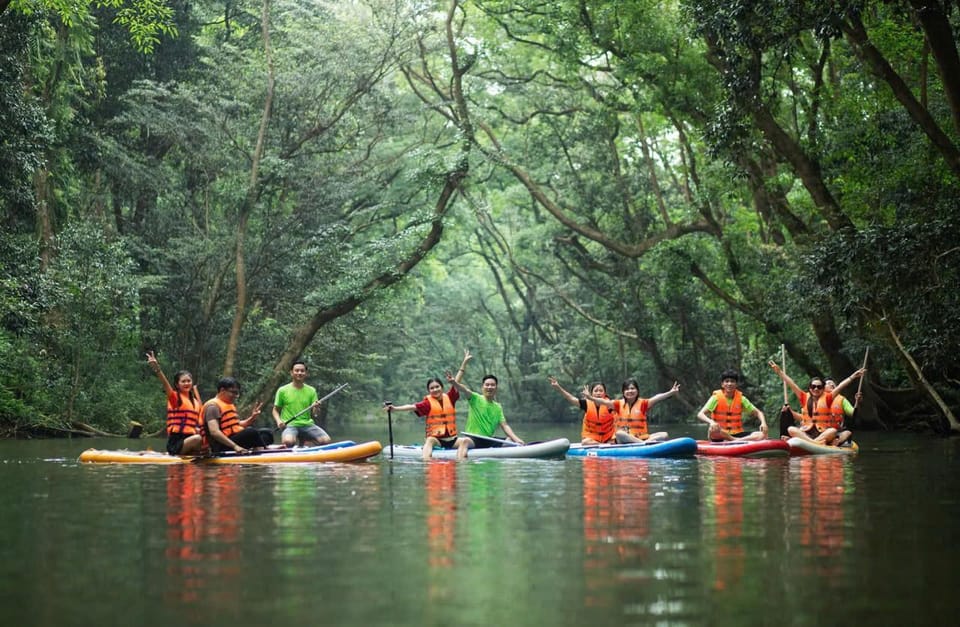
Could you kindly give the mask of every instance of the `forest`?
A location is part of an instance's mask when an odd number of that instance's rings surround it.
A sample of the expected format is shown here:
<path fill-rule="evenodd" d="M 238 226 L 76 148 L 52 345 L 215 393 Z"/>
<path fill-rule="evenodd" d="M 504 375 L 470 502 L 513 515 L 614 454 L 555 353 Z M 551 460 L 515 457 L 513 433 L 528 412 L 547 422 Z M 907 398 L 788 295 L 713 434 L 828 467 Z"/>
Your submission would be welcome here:
<path fill-rule="evenodd" d="M 465 380 L 476 385 L 487 371 L 500 378 L 500 399 L 511 422 L 579 423 L 579 416 L 546 381 L 553 375 L 571 392 L 598 380 L 617 393 L 624 378 L 637 378 L 644 397 L 681 385 L 679 396 L 656 407 L 653 423 L 690 423 L 726 368 L 738 370 L 743 392 L 775 419 L 785 392 L 768 362 L 780 362 L 801 386 L 815 374 L 843 378 L 868 363 L 855 428 L 957 433 L 960 404 L 960 104 L 959 3 L 952 0 L 426 0 L 0 0 L 0 436 L 41 437 L 93 431 L 120 434 L 135 420 L 154 432 L 163 427 L 164 395 L 144 356 L 154 350 L 167 375 L 189 369 L 207 399 L 225 374 L 242 381 L 242 405 L 271 401 L 297 358 L 305 358 L 318 393 L 350 383 L 327 407 L 326 422 L 383 418 L 382 399 L 410 402 L 424 396 L 426 379 L 456 368 L 467 348 L 475 355 Z"/>

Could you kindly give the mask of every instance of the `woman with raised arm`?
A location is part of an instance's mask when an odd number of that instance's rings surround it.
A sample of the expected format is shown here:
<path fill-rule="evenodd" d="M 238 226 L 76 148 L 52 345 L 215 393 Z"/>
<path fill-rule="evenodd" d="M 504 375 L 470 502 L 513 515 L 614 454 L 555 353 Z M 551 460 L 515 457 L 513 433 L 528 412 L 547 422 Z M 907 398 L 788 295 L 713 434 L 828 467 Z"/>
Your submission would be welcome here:
<path fill-rule="evenodd" d="M 388 402 L 383 405 L 386 411 L 412 411 L 418 416 L 425 418 L 425 439 L 423 447 L 423 460 L 429 460 L 432 456 L 433 448 L 453 449 L 458 446 L 459 440 L 456 424 L 455 404 L 461 398 L 457 387 L 452 384 L 447 392 L 443 392 L 443 384 L 439 378 L 432 378 L 427 381 L 427 396 L 417 403 L 397 405 Z M 464 350 L 464 358 L 454 380 L 459 381 L 465 373 L 466 366 L 472 356 L 468 350 Z"/>
<path fill-rule="evenodd" d="M 802 390 L 775 362 L 770 361 L 769 365 L 796 395 L 801 407 L 800 417 L 801 427 L 792 426 L 788 428 L 789 435 L 824 445 L 840 445 L 850 437 L 850 432 L 845 432 L 843 437 L 838 437 L 842 421 L 841 412 L 839 416 L 841 420 L 837 420 L 838 412 L 832 407 L 836 398 L 843 399 L 838 393 L 857 378 L 863 376 L 865 369 L 861 368 L 839 384 L 835 384 L 828 390 L 822 377 L 812 377 L 807 391 Z M 842 401 L 839 409 L 842 412 Z"/>
<path fill-rule="evenodd" d="M 577 398 L 562 387 L 556 378 L 551 376 L 548 380 L 553 388 L 572 404 L 578 407 L 584 412 L 581 431 L 581 443 L 585 445 L 611 443 L 615 441 L 615 424 L 616 410 L 592 400 L 585 398 Z M 609 400 L 604 383 L 597 382 L 590 386 L 590 393 L 597 399 Z"/>
<path fill-rule="evenodd" d="M 675 381 L 670 390 L 656 395 L 648 399 L 640 398 L 638 381 L 630 377 L 622 385 L 622 398 L 616 400 L 604 399 L 593 395 L 585 388 L 583 393 L 586 399 L 613 409 L 615 414 L 615 439 L 620 444 L 662 441 L 668 439 L 668 433 L 663 431 L 650 434 L 648 430 L 648 423 L 647 416 L 650 409 L 657 403 L 678 393 L 680 385 Z"/>
<path fill-rule="evenodd" d="M 170 455 L 200 455 L 203 442 L 200 419 L 202 404 L 199 393 L 193 382 L 191 373 L 185 370 L 174 373 L 174 382 L 176 387 L 172 386 L 163 373 L 153 351 L 146 353 L 148 364 L 162 383 L 167 400 L 166 427 L 168 438 L 166 448 Z"/>

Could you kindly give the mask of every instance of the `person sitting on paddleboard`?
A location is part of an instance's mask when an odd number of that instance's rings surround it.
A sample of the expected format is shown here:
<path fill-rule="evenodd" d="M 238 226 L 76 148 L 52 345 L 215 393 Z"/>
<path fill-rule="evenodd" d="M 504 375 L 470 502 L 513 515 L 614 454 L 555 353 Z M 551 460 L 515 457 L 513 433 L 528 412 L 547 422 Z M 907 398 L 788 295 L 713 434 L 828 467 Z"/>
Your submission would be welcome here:
<path fill-rule="evenodd" d="M 429 460 L 432 456 L 433 448 L 438 447 L 449 450 L 458 447 L 459 439 L 456 424 L 455 404 L 460 397 L 457 387 L 452 383 L 447 393 L 443 393 L 443 384 L 438 377 L 427 380 L 428 395 L 422 400 L 416 403 L 401 405 L 395 405 L 389 401 L 384 404 L 384 411 L 412 411 L 418 416 L 425 418 L 425 438 L 422 455 L 424 460 Z M 466 365 L 472 357 L 469 350 L 465 350 L 463 360 L 454 380 L 459 381 L 465 372 Z"/>
<path fill-rule="evenodd" d="M 837 386 L 835 380 L 827 378 L 824 382 L 826 392 L 832 395 L 831 412 L 837 425 L 838 433 L 834 444 L 840 446 L 849 441 L 852 436 L 852 432 L 847 428 L 847 418 L 852 417 L 862 398 L 862 393 L 858 391 L 855 394 L 855 403 L 851 405 L 846 397 L 836 392 Z"/>
<path fill-rule="evenodd" d="M 639 385 L 636 379 L 630 378 L 623 382 L 621 389 L 622 398 L 614 400 L 600 398 L 590 394 L 585 387 L 583 394 L 587 400 L 594 401 L 611 409 L 615 418 L 615 436 L 616 442 L 621 444 L 664 441 L 668 438 L 668 433 L 663 431 L 650 434 L 648 430 L 648 423 L 647 416 L 650 409 L 657 403 L 678 393 L 679 385 L 676 381 L 670 390 L 656 395 L 648 399 L 639 398 Z"/>
<path fill-rule="evenodd" d="M 166 426 L 168 437 L 166 449 L 169 454 L 188 456 L 201 454 L 203 439 L 201 434 L 200 413 L 202 402 L 198 390 L 194 384 L 191 373 L 185 370 L 178 371 L 174 376 L 175 389 L 166 378 L 153 352 L 146 353 L 148 364 L 160 380 L 163 385 L 167 399 Z"/>
<path fill-rule="evenodd" d="M 708 424 L 707 440 L 716 441 L 749 440 L 762 440 L 767 438 L 768 428 L 763 412 L 757 408 L 738 390 L 739 376 L 736 371 L 728 370 L 721 373 L 721 389 L 714 391 L 698 414 L 698 419 Z M 746 432 L 743 429 L 742 415 L 745 413 L 757 418 L 760 423 L 760 431 Z"/>
<path fill-rule="evenodd" d="M 562 387 L 556 378 L 552 376 L 548 378 L 550 385 L 572 404 L 577 406 L 584 412 L 581 430 L 581 443 L 587 445 L 611 443 L 615 441 L 615 423 L 616 412 L 607 405 L 601 404 L 596 400 L 591 400 L 587 398 L 586 387 L 583 397 L 578 399 Z M 597 399 L 608 399 L 604 383 L 597 382 L 590 386 L 591 395 Z"/>
<path fill-rule="evenodd" d="M 502 407 L 495 399 L 498 388 L 498 378 L 491 374 L 485 375 L 482 380 L 482 395 L 474 392 L 463 383 L 455 380 L 452 375 L 447 374 L 448 381 L 454 384 L 468 400 L 469 410 L 467 425 L 465 432 L 491 438 L 499 426 L 510 440 L 522 445 L 523 441 L 515 435 L 505 418 Z M 486 444 L 466 436 L 461 436 L 459 441 L 457 458 L 461 460 L 467 458 L 469 448 L 482 447 Z"/>
<path fill-rule="evenodd" d="M 257 403 L 248 419 L 239 419 L 235 404 L 241 393 L 240 383 L 234 377 L 223 377 L 217 383 L 217 396 L 205 403 L 202 410 L 202 419 L 210 449 L 214 454 L 232 450 L 237 453 L 248 453 L 250 449 L 261 448 L 267 445 L 259 431 L 249 426 L 260 414 L 262 403 Z"/>
<path fill-rule="evenodd" d="M 308 374 L 307 366 L 303 360 L 298 359 L 293 362 L 291 369 L 291 382 L 279 388 L 276 393 L 272 415 L 277 427 L 282 430 L 281 441 L 284 446 L 291 448 L 301 443 L 305 446 L 320 446 L 331 442 L 331 437 L 322 428 L 315 424 L 313 415 L 319 405 L 316 389 L 305 382 Z"/>
<path fill-rule="evenodd" d="M 831 390 L 826 389 L 825 380 L 820 377 L 813 377 L 805 393 L 775 362 L 771 361 L 769 365 L 796 395 L 801 407 L 801 414 L 794 416 L 802 422 L 800 427 L 790 426 L 787 430 L 790 437 L 796 437 L 824 445 L 839 445 L 851 436 L 848 431 L 841 441 L 838 437 L 843 420 L 843 409 L 842 404 L 845 399 L 841 396 L 838 406 L 835 410 L 832 406 L 839 391 L 864 374 L 864 369 L 858 370 L 838 385 L 834 384 Z"/>

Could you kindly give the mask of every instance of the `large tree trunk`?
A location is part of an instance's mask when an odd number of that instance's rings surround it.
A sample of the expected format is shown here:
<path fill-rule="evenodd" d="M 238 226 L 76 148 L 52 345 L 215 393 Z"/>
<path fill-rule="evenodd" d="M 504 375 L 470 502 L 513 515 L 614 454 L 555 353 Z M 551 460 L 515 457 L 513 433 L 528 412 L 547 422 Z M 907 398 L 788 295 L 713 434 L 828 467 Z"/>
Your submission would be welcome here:
<path fill-rule="evenodd" d="M 930 49 L 937 64 L 947 100 L 950 104 L 955 132 L 960 133 L 960 57 L 950 22 L 940 1 L 934 0 L 910 0 L 925 33 Z"/>
<path fill-rule="evenodd" d="M 940 410 L 952 432 L 960 434 L 960 422 L 947 404 L 930 382 L 926 378 L 920 367 L 902 342 L 889 319 L 885 317 L 884 321 L 893 342 L 902 358 L 908 366 L 907 372 L 914 381 L 916 385 L 934 404 Z"/>
<path fill-rule="evenodd" d="M 857 15 L 850 15 L 843 25 L 844 34 L 859 58 L 880 78 L 886 82 L 897 99 L 940 153 L 947 165 L 956 177 L 960 178 L 960 150 L 939 126 L 933 117 L 916 98 L 910 88 L 882 54 L 870 41 L 864 26 Z"/>
<path fill-rule="evenodd" d="M 755 90 L 732 94 L 746 111 L 749 111 L 755 125 L 779 157 L 791 166 L 831 228 L 835 230 L 854 226 L 841 209 L 823 179 L 819 162 L 810 156 L 803 148 L 778 122 L 770 110 L 762 104 L 759 95 Z M 707 60 L 723 76 L 731 71 L 724 60 L 725 55 L 714 37 L 708 34 L 705 38 L 708 48 Z"/>
<path fill-rule="evenodd" d="M 832 376 L 841 381 L 858 368 L 841 350 L 843 346 L 843 342 L 835 324 L 832 314 L 826 311 L 816 314 L 811 321 L 815 334 L 821 349 L 828 359 L 829 372 L 810 372 L 810 376 Z"/>
<path fill-rule="evenodd" d="M 465 155 L 457 169 L 449 173 L 435 206 L 431 229 L 415 248 L 402 260 L 370 280 L 356 292 L 345 297 L 341 300 L 318 309 L 310 319 L 297 328 L 270 374 L 250 395 L 248 402 L 263 401 L 268 404 L 272 401 L 272 393 L 289 375 L 293 360 L 304 352 L 321 328 L 327 324 L 349 313 L 379 290 L 389 287 L 402 279 L 439 243 L 443 229 L 443 220 L 454 195 L 469 171 Z M 464 149 L 470 149 L 468 143 Z"/>
<path fill-rule="evenodd" d="M 39 240 L 40 271 L 45 273 L 52 259 L 54 232 L 48 180 L 50 172 L 45 164 L 34 173 L 35 205 L 37 228 L 37 233 Z"/>
<path fill-rule="evenodd" d="M 246 319 L 248 294 L 245 258 L 245 239 L 250 214 L 255 207 L 259 196 L 259 169 L 263 156 L 267 129 L 271 115 L 275 88 L 275 77 L 270 36 L 270 0 L 264 0 L 262 6 L 262 17 L 261 24 L 267 70 L 266 92 L 255 149 L 251 159 L 251 169 L 247 192 L 238 220 L 235 249 L 236 305 L 227 346 L 223 369 L 223 376 L 232 376 L 243 325 Z"/>
<path fill-rule="evenodd" d="M 835 230 L 854 226 L 841 209 L 824 181 L 819 163 L 805 152 L 800 144 L 781 127 L 767 108 L 759 105 L 752 108 L 751 112 L 755 124 L 780 157 L 790 164 L 831 228 Z"/>

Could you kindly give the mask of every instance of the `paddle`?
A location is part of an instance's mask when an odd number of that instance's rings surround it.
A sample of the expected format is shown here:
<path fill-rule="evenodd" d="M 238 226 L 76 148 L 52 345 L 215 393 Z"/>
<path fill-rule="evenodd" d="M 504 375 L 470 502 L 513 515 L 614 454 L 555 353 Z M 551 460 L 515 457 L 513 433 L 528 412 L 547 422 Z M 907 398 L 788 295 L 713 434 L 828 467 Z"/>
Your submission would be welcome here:
<path fill-rule="evenodd" d="M 792 412 L 789 407 L 787 388 L 787 383 L 785 378 L 783 378 L 783 391 L 784 405 L 779 416 L 780 432 L 781 437 L 789 437 L 789 427 L 794 426 L 795 423 Z M 786 375 L 785 364 L 785 345 L 781 343 L 781 371 Z"/>
<path fill-rule="evenodd" d="M 861 376 L 858 385 L 856 397 L 855 399 L 854 410 L 856 410 L 859 404 L 859 398 L 861 394 L 862 387 L 865 376 Z M 865 369 L 867 365 L 867 363 L 869 352 L 869 347 L 865 350 L 865 354 L 862 368 Z"/>
<path fill-rule="evenodd" d="M 783 385 L 783 393 L 784 405 L 788 405 L 788 400 L 787 383 L 785 377 L 782 381 Z M 785 374 L 785 344 L 781 344 L 781 369 Z"/>
<path fill-rule="evenodd" d="M 604 443 L 578 444 L 576 446 L 581 449 L 604 448 L 629 448 L 647 446 L 656 444 L 660 444 L 668 440 L 651 440 L 647 439 L 640 442 L 634 442 L 622 443 L 618 442 Z"/>
<path fill-rule="evenodd" d="M 388 432 L 390 448 L 390 458 L 393 459 L 394 457 L 394 443 L 392 427 L 392 415 L 393 405 L 392 401 L 384 401 L 384 406 L 387 407 L 388 419 Z"/>
<path fill-rule="evenodd" d="M 465 432 L 460 435 L 471 438 L 475 442 L 479 441 L 487 443 L 486 448 L 499 448 L 505 446 L 512 447 L 519 446 L 521 445 L 511 440 L 468 433 Z"/>
<path fill-rule="evenodd" d="M 333 442 L 323 445 L 308 447 L 289 447 L 279 446 L 272 448 L 254 449 L 244 453 L 239 453 L 229 450 L 205 456 L 197 456 L 192 461 L 200 460 L 211 457 L 244 457 L 268 454 L 289 453 L 302 453 L 317 450 L 333 450 L 356 445 L 356 441 L 346 440 L 345 441 Z"/>
<path fill-rule="evenodd" d="M 335 389 L 323 397 L 319 399 L 312 404 L 297 413 L 286 421 L 283 422 L 286 425 L 312 409 L 341 391 L 349 385 L 348 383 L 344 383 L 335 388 Z M 279 425 L 276 430 L 280 429 Z"/>

